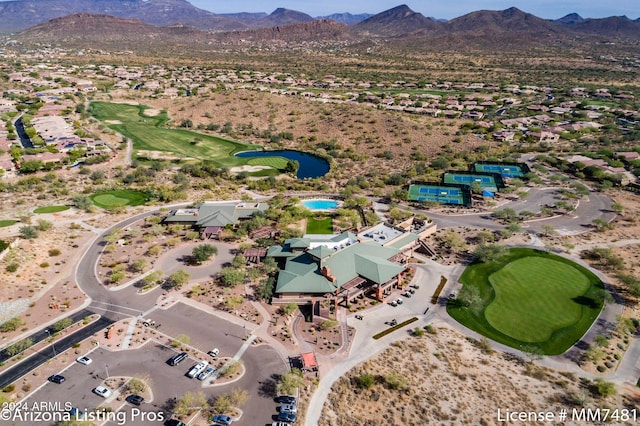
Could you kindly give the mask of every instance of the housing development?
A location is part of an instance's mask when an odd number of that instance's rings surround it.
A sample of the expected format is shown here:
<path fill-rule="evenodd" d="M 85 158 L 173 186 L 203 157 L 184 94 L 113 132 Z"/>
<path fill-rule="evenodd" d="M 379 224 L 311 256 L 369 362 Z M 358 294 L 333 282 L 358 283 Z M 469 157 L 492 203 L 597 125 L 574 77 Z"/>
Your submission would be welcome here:
<path fill-rule="evenodd" d="M 141 21 L 129 19 L 126 9 L 55 16 L 30 28 L 12 27 L 0 44 L 0 420 L 6 425 L 181 425 L 566 424 L 634 424 L 640 414 L 639 310 L 640 200 L 640 90 L 638 86 L 640 23 L 627 18 L 544 20 L 516 9 L 476 12 L 445 22 L 427 18 L 403 5 L 375 15 L 314 17 L 281 8 L 270 14 L 211 14 L 184 2 L 169 2 L 182 25 L 161 25 L 156 2 L 133 2 Z M 471 34 L 483 34 L 489 44 L 479 48 Z"/>

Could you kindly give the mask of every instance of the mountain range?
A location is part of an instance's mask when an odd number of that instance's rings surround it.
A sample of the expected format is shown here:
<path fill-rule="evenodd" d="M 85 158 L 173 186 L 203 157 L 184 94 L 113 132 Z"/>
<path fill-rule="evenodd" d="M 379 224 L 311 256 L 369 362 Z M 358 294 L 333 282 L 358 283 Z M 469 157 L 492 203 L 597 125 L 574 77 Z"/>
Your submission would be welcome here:
<path fill-rule="evenodd" d="M 195 7 L 188 0 L 14 0 L 0 2 L 0 33 L 16 32 L 57 18 L 77 13 L 107 15 L 129 19 L 136 19 L 146 24 L 157 26 L 172 26 L 181 25 L 214 32 L 238 31 L 322 20 L 331 20 L 353 26 L 355 33 L 386 36 L 404 34 L 419 31 L 462 29 L 466 24 L 485 24 L 490 26 L 517 25 L 520 18 L 515 7 L 502 11 L 500 17 L 493 11 L 480 11 L 471 13 L 448 22 L 424 16 L 404 5 L 376 14 L 362 14 L 338 13 L 314 18 L 305 13 L 278 7 L 273 13 L 236 13 L 218 14 Z M 623 16 L 600 19 L 585 19 L 574 13 L 556 20 L 546 21 L 552 25 L 546 28 L 571 27 L 575 30 L 588 33 L 608 33 L 623 35 L 640 32 L 640 18 L 634 21 Z M 525 13 L 531 18 L 524 21 L 527 26 L 539 26 L 544 20 Z M 513 15 L 509 24 L 509 14 Z M 480 15 L 484 21 L 478 22 Z"/>
<path fill-rule="evenodd" d="M 526 46 L 539 47 L 596 43 L 640 41 L 640 20 L 634 21 L 624 16 L 598 19 L 585 19 L 573 13 L 556 20 L 546 20 L 512 7 L 501 11 L 479 10 L 445 22 L 415 12 L 404 4 L 374 15 L 337 14 L 318 18 L 293 10 L 278 8 L 270 14 L 258 13 L 215 14 L 195 7 L 185 0 L 20 0 L 0 3 L 0 29 L 6 31 L 8 26 L 18 27 L 30 22 L 42 21 L 14 36 L 17 41 L 76 44 L 88 47 L 102 43 L 117 42 L 130 48 L 145 41 L 150 44 L 170 41 L 179 44 L 211 43 L 242 44 L 250 42 L 368 42 L 378 39 L 399 46 L 419 46 L 459 48 L 518 48 Z M 84 9 L 70 15 L 76 9 Z"/>

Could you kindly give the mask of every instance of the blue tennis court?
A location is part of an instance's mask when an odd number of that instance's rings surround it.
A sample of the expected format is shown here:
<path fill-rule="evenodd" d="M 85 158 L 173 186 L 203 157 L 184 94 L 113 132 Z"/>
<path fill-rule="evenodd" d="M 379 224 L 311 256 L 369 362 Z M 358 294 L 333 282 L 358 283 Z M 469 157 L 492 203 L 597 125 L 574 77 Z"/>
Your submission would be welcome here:
<path fill-rule="evenodd" d="M 419 187 L 419 193 L 424 194 L 436 195 L 443 196 L 459 196 L 463 193 L 459 189 L 453 188 L 429 187 Z"/>

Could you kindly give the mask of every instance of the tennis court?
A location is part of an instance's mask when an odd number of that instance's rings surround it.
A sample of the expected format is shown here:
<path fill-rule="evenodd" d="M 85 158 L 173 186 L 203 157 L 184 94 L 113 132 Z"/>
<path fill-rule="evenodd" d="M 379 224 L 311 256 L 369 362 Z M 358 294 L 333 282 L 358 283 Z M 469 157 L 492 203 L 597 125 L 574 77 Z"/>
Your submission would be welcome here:
<path fill-rule="evenodd" d="M 443 204 L 463 205 L 467 206 L 471 206 L 471 198 L 470 191 L 466 188 L 435 185 L 410 185 L 409 190 L 409 199 L 413 201 L 426 202 L 431 201 Z"/>
<path fill-rule="evenodd" d="M 513 178 L 518 177 L 520 178 L 525 176 L 525 173 L 521 167 L 517 165 L 508 165 L 496 163 L 495 164 L 487 163 L 474 163 L 474 170 L 477 172 L 481 172 L 498 173 L 505 177 Z"/>
<path fill-rule="evenodd" d="M 494 176 L 468 173 L 453 173 L 449 172 L 444 174 L 442 179 L 443 183 L 465 185 L 470 187 L 475 183 L 479 185 L 484 190 L 496 193 L 498 190 L 499 184 Z"/>

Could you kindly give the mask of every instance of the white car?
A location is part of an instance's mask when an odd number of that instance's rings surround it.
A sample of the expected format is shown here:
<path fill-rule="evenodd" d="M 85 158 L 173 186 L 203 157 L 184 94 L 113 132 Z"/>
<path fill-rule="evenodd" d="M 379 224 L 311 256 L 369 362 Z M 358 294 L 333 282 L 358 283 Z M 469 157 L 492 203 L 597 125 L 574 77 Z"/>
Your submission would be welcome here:
<path fill-rule="evenodd" d="M 77 362 L 84 365 L 88 365 L 92 363 L 92 359 L 87 356 L 81 356 L 76 359 Z"/>
<path fill-rule="evenodd" d="M 98 386 L 92 391 L 96 394 L 104 398 L 107 398 L 112 395 L 112 391 L 107 388 L 103 386 Z"/>
<path fill-rule="evenodd" d="M 190 379 L 195 377 L 204 370 L 208 366 L 208 362 L 206 361 L 201 361 L 195 365 L 191 368 L 187 374 L 187 375 Z"/>
<path fill-rule="evenodd" d="M 216 358 L 219 354 L 219 350 L 218 348 L 214 348 L 214 349 L 208 352 L 208 356 L 209 354 L 212 358 Z"/>

